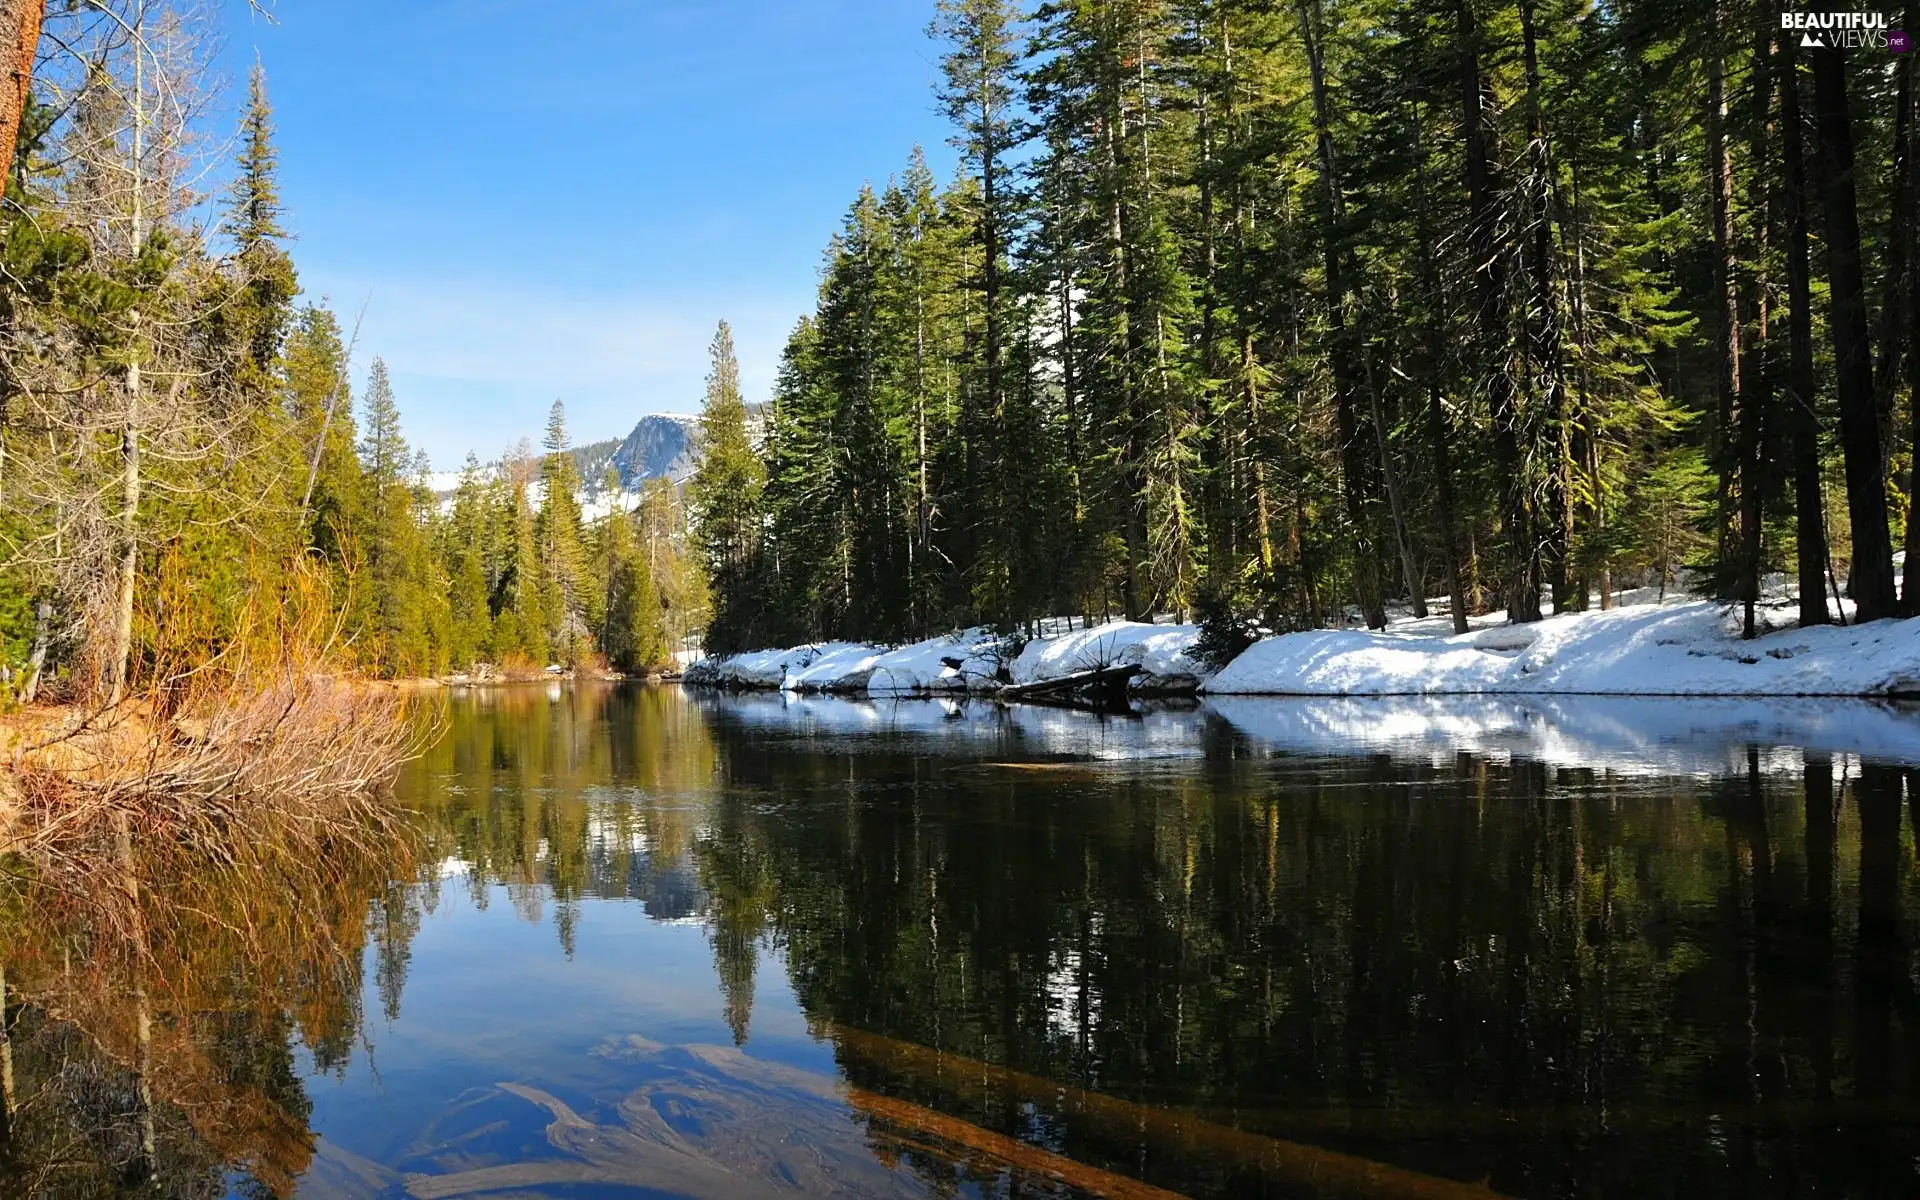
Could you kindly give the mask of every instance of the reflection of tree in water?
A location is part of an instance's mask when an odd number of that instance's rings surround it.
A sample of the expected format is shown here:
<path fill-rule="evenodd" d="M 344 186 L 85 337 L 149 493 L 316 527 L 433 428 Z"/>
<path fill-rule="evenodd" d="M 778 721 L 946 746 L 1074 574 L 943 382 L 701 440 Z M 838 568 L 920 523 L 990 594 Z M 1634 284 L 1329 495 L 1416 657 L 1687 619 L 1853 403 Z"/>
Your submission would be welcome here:
<path fill-rule="evenodd" d="M 1225 741 L 1199 772 L 933 762 L 875 748 L 831 752 L 730 722 L 722 710 L 713 725 L 728 780 L 757 801 L 716 817 L 700 859 L 715 902 L 715 951 L 724 981 L 756 911 L 768 909 L 803 1008 L 827 1030 L 844 1026 L 1092 1092 L 1215 1115 L 1220 1122 L 1532 1196 L 1680 1181 L 1728 1195 L 1766 1184 L 1841 1195 L 1901 1186 L 1896 1165 L 1917 1153 L 1910 956 L 1915 908 L 1895 772 L 1857 767 L 1839 796 L 1818 761 L 1802 777 L 1761 771 L 1726 781 L 1652 780 L 1465 758 L 1439 767 L 1371 760 L 1275 765 Z M 1078 1120 L 1043 1089 L 972 1087 L 893 1069 L 844 1035 L 836 1047 L 848 1080 L 1168 1186 L 1212 1195 L 1256 1185 L 1247 1163 L 1172 1155 Z M 737 878 L 742 904 L 721 900 Z"/>
<path fill-rule="evenodd" d="M 746 1044 L 751 1017 L 760 942 L 766 930 L 775 896 L 774 872 L 760 844 L 743 796 L 725 793 L 715 800 L 708 833 L 697 841 L 695 852 L 709 908 L 708 927 L 726 1015 L 736 1046 Z"/>
<path fill-rule="evenodd" d="M 362 957 L 384 882 L 407 863 L 404 845 L 377 859 L 364 845 L 342 844 L 329 853 L 324 871 L 230 870 L 211 862 L 182 874 L 158 873 L 138 849 L 130 849 L 125 869 L 137 883 L 122 900 L 97 898 L 83 911 L 23 883 L 9 894 L 13 907 L 1 925 L 6 981 L 5 1135 L 0 1137 L 0 1194 L 57 1198 L 128 1194 L 174 1197 L 227 1196 L 237 1170 L 243 1195 L 286 1196 L 313 1159 L 310 1107 L 294 1052 L 303 1043 L 321 1070 L 344 1070 L 359 1028 Z M 106 902 L 121 905 L 109 926 L 96 919 Z M 137 931 L 132 943 L 100 934 L 108 928 Z"/>
<path fill-rule="evenodd" d="M 312 1160 L 314 1144 L 294 1046 L 307 1046 L 318 1070 L 344 1074 L 360 1035 L 362 966 L 367 957 L 386 1018 L 398 1018 L 414 939 L 444 885 L 434 864 L 458 859 L 477 904 L 500 884 L 536 916 L 550 891 L 563 943 L 571 938 L 583 896 L 636 897 L 657 917 L 678 918 L 705 911 L 689 852 L 698 815 L 692 798 L 711 787 L 716 762 L 697 713 L 660 691 L 577 688 L 554 701 L 535 689 L 493 689 L 450 708 L 446 736 L 402 773 L 398 796 L 413 815 L 415 848 L 395 848 L 422 869 L 372 862 L 344 846 L 324 873 L 286 881 L 217 867 L 167 880 L 147 879 L 140 889 L 145 946 L 107 944 L 83 921 L 19 907 L 0 913 L 0 965 L 4 965 L 12 1072 L 0 1118 L 0 1195 L 90 1196 L 136 1187 L 142 1195 L 226 1196 L 228 1170 L 239 1169 L 260 1195 L 286 1195 Z M 743 1003 L 751 1004 L 751 963 Z"/>
<path fill-rule="evenodd" d="M 493 888 L 503 886 L 518 915 L 531 922 L 543 921 L 550 900 L 563 941 L 571 942 L 584 898 L 639 899 L 656 919 L 676 919 L 700 911 L 699 888 L 686 854 L 717 766 L 703 723 L 675 692 L 663 689 L 576 686 L 551 699 L 544 688 L 478 689 L 452 706 L 446 734 L 422 760 L 410 766 L 400 792 L 425 806 L 433 859 L 460 861 L 472 901 L 484 908 Z"/>

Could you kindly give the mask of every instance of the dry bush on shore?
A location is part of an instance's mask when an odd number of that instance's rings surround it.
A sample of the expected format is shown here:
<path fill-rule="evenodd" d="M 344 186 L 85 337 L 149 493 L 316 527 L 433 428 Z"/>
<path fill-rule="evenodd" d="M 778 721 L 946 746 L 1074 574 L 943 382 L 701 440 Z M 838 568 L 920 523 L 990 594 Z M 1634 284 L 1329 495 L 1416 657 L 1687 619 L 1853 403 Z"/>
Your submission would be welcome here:
<path fill-rule="evenodd" d="M 19 752 L 6 772 L 19 808 L 12 833 L 0 833 L 0 860 L 23 865 L 35 888 L 63 896 L 66 903 L 92 908 L 107 929 L 126 924 L 130 910 L 117 900 L 144 879 L 179 878 L 191 872 L 265 876 L 290 883 L 319 883 L 342 846 L 378 853 L 400 841 L 401 818 L 384 794 L 399 765 L 426 747 L 438 725 L 415 710 L 419 703 L 398 692 L 330 673 L 340 612 L 319 572 L 297 564 L 279 593 L 253 604 L 236 637 L 203 646 L 176 629 L 166 657 L 148 660 L 145 686 L 135 699 L 84 714 L 61 736 Z"/>

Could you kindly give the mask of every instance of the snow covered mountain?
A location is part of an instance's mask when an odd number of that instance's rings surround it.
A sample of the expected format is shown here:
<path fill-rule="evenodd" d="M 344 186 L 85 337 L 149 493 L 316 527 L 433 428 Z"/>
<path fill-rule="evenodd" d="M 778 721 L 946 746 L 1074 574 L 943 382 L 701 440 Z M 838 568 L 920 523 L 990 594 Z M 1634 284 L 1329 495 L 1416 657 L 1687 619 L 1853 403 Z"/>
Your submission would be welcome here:
<path fill-rule="evenodd" d="M 641 417 L 633 429 L 611 454 L 611 464 L 619 473 L 623 484 L 629 488 L 637 487 L 641 480 L 665 476 L 677 482 L 684 479 L 694 467 L 694 449 L 699 417 L 694 414 L 653 414 Z"/>
<path fill-rule="evenodd" d="M 571 451 L 583 482 L 579 497 L 584 512 L 590 519 L 608 512 L 617 498 L 625 508 L 633 508 L 645 480 L 665 477 L 677 484 L 685 480 L 694 467 L 694 445 L 699 421 L 698 414 L 662 413 L 643 415 L 625 438 L 604 440 L 574 447 Z M 445 504 L 461 480 L 459 471 L 440 471 L 430 475 L 430 485 Z M 604 495 L 608 468 L 616 472 L 620 482 L 618 497 Z M 482 475 L 490 477 L 500 469 L 498 460 L 482 467 Z"/>

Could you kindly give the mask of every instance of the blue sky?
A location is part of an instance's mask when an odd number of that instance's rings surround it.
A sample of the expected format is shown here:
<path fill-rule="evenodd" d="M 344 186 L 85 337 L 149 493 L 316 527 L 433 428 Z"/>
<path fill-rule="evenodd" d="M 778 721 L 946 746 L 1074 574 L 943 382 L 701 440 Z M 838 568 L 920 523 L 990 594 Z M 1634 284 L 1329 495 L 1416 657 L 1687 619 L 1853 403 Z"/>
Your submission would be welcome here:
<path fill-rule="evenodd" d="M 277 119 L 292 248 L 309 296 L 327 296 L 346 326 L 371 294 L 355 364 L 359 378 L 375 354 L 388 360 L 408 437 L 442 468 L 455 468 L 470 448 L 489 460 L 521 434 L 537 439 L 552 399 L 564 399 L 576 442 L 626 434 L 640 413 L 697 409 L 713 326 L 723 316 L 733 324 L 749 400 L 765 397 L 786 332 L 812 304 L 822 248 L 863 182 L 883 183 L 920 143 L 943 177 L 954 163 L 931 93 L 938 50 L 925 36 L 932 0 L 570 0 L 277 0 L 271 25 L 231 3 L 225 55 L 237 86 L 256 50 L 266 67 Z"/>

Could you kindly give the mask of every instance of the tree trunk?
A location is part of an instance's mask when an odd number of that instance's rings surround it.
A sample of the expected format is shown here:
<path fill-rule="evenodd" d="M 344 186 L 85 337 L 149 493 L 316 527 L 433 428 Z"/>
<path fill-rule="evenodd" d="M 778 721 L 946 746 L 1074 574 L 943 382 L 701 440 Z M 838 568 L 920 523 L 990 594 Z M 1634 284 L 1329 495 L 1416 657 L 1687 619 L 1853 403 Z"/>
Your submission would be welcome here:
<path fill-rule="evenodd" d="M 4 44 L 7 61 L 4 78 L 0 80 L 0 154 L 0 193 L 4 193 L 8 184 L 22 117 L 31 89 L 33 69 L 46 8 L 46 0 L 0 0 L 0 44 Z"/>
<path fill-rule="evenodd" d="M 1529 175 L 1527 191 L 1530 198 L 1532 302 L 1528 307 L 1527 343 L 1536 385 L 1544 390 L 1544 423 L 1551 460 L 1546 476 L 1545 561 L 1556 614 L 1584 607 L 1584 592 L 1577 600 L 1571 595 L 1568 568 L 1571 511 L 1568 505 L 1570 448 L 1565 418 L 1566 389 L 1561 352 L 1560 300 L 1555 284 L 1555 253 L 1553 236 L 1551 159 L 1544 122 L 1533 0 L 1522 0 L 1519 6 L 1523 37 L 1523 55 L 1528 93 Z"/>
<path fill-rule="evenodd" d="M 1242 286 L 1233 311 L 1238 338 L 1238 388 L 1244 409 L 1245 448 L 1251 490 L 1255 541 L 1265 588 L 1273 588 L 1275 564 L 1267 456 L 1263 439 L 1254 336 L 1245 306 L 1248 265 L 1247 234 L 1251 219 L 1245 197 L 1245 172 L 1243 167 L 1234 174 L 1230 220 L 1232 224 L 1236 273 Z M 1223 117 L 1229 146 L 1237 149 L 1241 143 L 1241 123 L 1237 113 L 1237 80 L 1230 27 L 1224 10 L 1220 22 L 1225 79 L 1223 91 Z"/>
<path fill-rule="evenodd" d="M 1608 512 L 1605 480 L 1602 470 L 1601 430 L 1597 413 L 1590 363 L 1591 334 L 1587 290 L 1587 256 L 1586 225 L 1580 190 L 1581 175 L 1577 158 L 1570 164 L 1569 179 L 1571 195 L 1569 218 L 1562 227 L 1571 235 L 1569 303 L 1570 328 L 1575 344 L 1577 402 L 1580 442 L 1577 460 L 1586 475 L 1589 489 L 1587 503 L 1593 534 L 1600 550 L 1589 560 L 1594 564 L 1601 611 L 1612 608 L 1611 554 L 1607 545 Z"/>
<path fill-rule="evenodd" d="M 1458 535 L 1450 436 L 1441 387 L 1445 357 L 1439 307 L 1443 301 L 1438 269 L 1433 256 L 1434 241 L 1426 184 L 1423 115 L 1415 110 L 1415 154 L 1416 240 L 1418 244 L 1421 287 L 1425 291 L 1423 317 L 1426 388 L 1426 431 L 1436 484 L 1437 518 L 1447 579 L 1453 631 L 1460 635 L 1469 631 L 1469 616 Z"/>
<path fill-rule="evenodd" d="M 1800 619 L 1801 627 L 1830 623 L 1826 578 L 1827 546 L 1823 506 L 1817 397 L 1813 356 L 1807 187 L 1797 48 L 1791 35 L 1781 38 L 1780 109 L 1782 140 L 1790 360 L 1785 439 L 1792 445 Z"/>
<path fill-rule="evenodd" d="M 1347 515 L 1357 537 L 1357 587 L 1365 620 L 1370 628 L 1385 628 L 1386 618 L 1369 529 L 1368 501 L 1370 494 L 1364 456 L 1360 448 L 1355 398 L 1358 388 L 1354 368 L 1357 352 L 1347 329 L 1348 286 L 1343 268 L 1340 234 L 1343 207 L 1319 24 L 1318 0 L 1302 0 L 1299 13 L 1310 73 L 1317 147 L 1321 173 L 1320 216 L 1337 432 L 1340 443 L 1344 498 Z"/>
<path fill-rule="evenodd" d="M 1397 551 L 1413 617 L 1424 620 L 1429 614 L 1424 596 L 1424 588 L 1413 554 L 1405 514 L 1399 477 L 1392 460 L 1381 399 L 1378 374 L 1369 359 L 1368 372 L 1368 395 L 1379 454 L 1383 485 L 1387 493 Z"/>
<path fill-rule="evenodd" d="M 981 54 L 980 90 L 982 182 L 981 224 L 984 254 L 983 268 L 984 338 L 988 419 L 993 448 L 997 456 L 1004 455 L 1004 399 L 1002 392 L 1000 349 L 1001 336 L 999 302 L 1000 283 L 998 257 L 1000 250 L 998 199 L 996 191 L 999 148 L 994 139 L 993 127 L 996 116 L 988 55 Z M 1011 464 L 995 461 L 991 469 L 997 472 Z M 998 540 L 1004 537 L 1005 529 L 995 528 L 994 534 Z"/>
<path fill-rule="evenodd" d="M 1879 423 L 1875 403 L 1855 186 L 1853 140 L 1844 55 L 1840 50 L 1821 50 L 1811 54 L 1815 88 L 1815 112 L 1824 181 L 1830 288 L 1830 332 L 1834 350 L 1852 539 L 1852 593 L 1859 622 L 1894 616 L 1896 611 Z"/>
<path fill-rule="evenodd" d="M 52 635 L 52 605 L 44 599 L 37 604 L 35 634 L 17 697 L 22 704 L 31 704 L 35 698 L 42 674 Z"/>
<path fill-rule="evenodd" d="M 1898 95 L 1900 132 L 1896 142 L 1898 177 L 1891 243 L 1899 245 L 1904 272 L 1904 293 L 1900 305 L 1905 343 L 1904 372 L 1910 410 L 1909 448 L 1915 450 L 1908 488 L 1910 506 L 1905 535 L 1906 556 L 1901 612 L 1907 616 L 1920 615 L 1920 521 L 1915 515 L 1920 495 L 1920 270 L 1916 270 L 1905 239 L 1920 214 L 1920 179 L 1915 178 L 1916 131 L 1914 121 L 1913 57 L 1911 53 L 1901 57 Z M 1905 28 L 1919 29 L 1920 13 L 1910 1 L 1906 9 Z"/>
<path fill-rule="evenodd" d="M 1882 419 L 1884 448 L 1891 449 L 1894 440 L 1893 421 L 1897 391 L 1902 381 L 1902 368 L 1910 351 L 1906 306 L 1911 259 L 1907 238 L 1913 206 L 1913 166 L 1910 153 L 1913 110 L 1913 71 L 1912 54 L 1899 55 L 1892 64 L 1895 78 L 1891 148 L 1892 176 L 1890 184 L 1889 235 L 1885 242 L 1884 294 L 1881 302 L 1880 349 L 1875 358 L 1876 373 L 1875 384 L 1876 404 Z M 1908 19 L 1920 16 L 1909 4 Z"/>
<path fill-rule="evenodd" d="M 1707 57 L 1708 87 L 1706 122 L 1706 152 L 1709 182 L 1716 299 L 1717 417 L 1714 439 L 1717 486 L 1716 537 L 1717 557 L 1722 564 L 1730 559 L 1729 539 L 1733 526 L 1733 480 L 1738 468 L 1734 426 L 1740 390 L 1740 326 L 1732 219 L 1732 165 L 1726 130 L 1727 108 L 1724 59 L 1719 45 L 1723 26 L 1719 3 L 1711 4 Z"/>
<path fill-rule="evenodd" d="M 108 705 L 118 704 L 124 697 L 129 676 L 138 561 L 138 536 L 137 515 L 141 492 L 140 400 L 142 383 L 138 352 L 127 367 L 126 387 L 128 392 L 121 436 L 122 473 L 121 558 L 114 609 L 114 626 L 110 652 Z"/>
<path fill-rule="evenodd" d="M 1493 432 L 1495 468 L 1501 490 L 1501 533 L 1504 544 L 1503 591 L 1510 621 L 1540 620 L 1540 561 L 1533 516 L 1519 443 L 1519 417 L 1509 359 L 1510 340 L 1507 318 L 1508 291 L 1505 257 L 1497 239 L 1499 183 L 1494 172 L 1492 84 L 1479 72 L 1479 30 L 1470 0 L 1457 0 L 1466 178 L 1470 209 L 1469 249 L 1476 274 L 1478 336 L 1475 357 L 1486 391 Z"/>
<path fill-rule="evenodd" d="M 1126 135 L 1125 105 L 1117 70 L 1111 62 L 1106 67 L 1107 113 L 1103 138 L 1108 187 L 1110 191 L 1109 235 L 1114 294 L 1121 297 L 1120 308 L 1125 329 L 1119 348 L 1125 418 L 1122 457 L 1123 544 L 1125 548 L 1125 573 L 1122 583 L 1122 604 L 1127 620 L 1151 619 L 1141 579 L 1148 555 L 1146 451 L 1143 439 L 1148 419 L 1137 365 L 1143 356 L 1139 343 L 1139 319 L 1132 296 L 1131 224 L 1124 198 L 1122 149 Z"/>
<path fill-rule="evenodd" d="M 1756 611 L 1760 596 L 1763 544 L 1763 502 L 1769 491 L 1772 445 L 1771 380 L 1764 366 L 1770 311 L 1765 267 L 1769 260 L 1769 219 L 1773 211 L 1772 166 L 1769 160 L 1771 95 L 1770 85 L 1772 33 L 1763 29 L 1756 38 L 1752 71 L 1752 115 L 1748 123 L 1753 165 L 1750 206 L 1758 216 L 1753 259 L 1751 311 L 1755 314 L 1754 335 L 1743 342 L 1748 361 L 1742 372 L 1742 387 L 1739 397 L 1739 485 L 1738 528 L 1740 543 L 1738 591 L 1743 610 L 1743 636 L 1750 639 L 1758 634 Z"/>
<path fill-rule="evenodd" d="M 14 1068 L 10 1032 L 7 985 L 4 960 L 0 960 L 0 1171 L 12 1162 L 12 1118 L 16 1110 Z"/>

